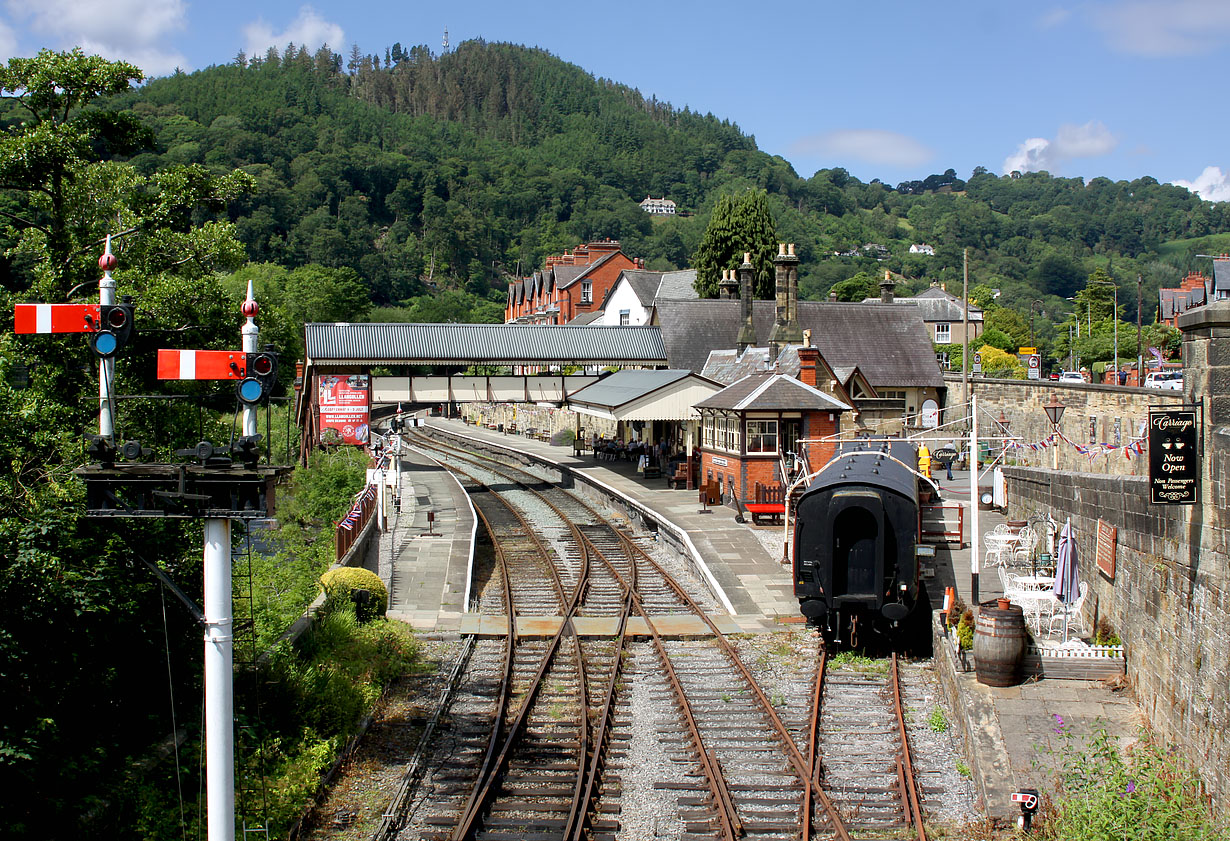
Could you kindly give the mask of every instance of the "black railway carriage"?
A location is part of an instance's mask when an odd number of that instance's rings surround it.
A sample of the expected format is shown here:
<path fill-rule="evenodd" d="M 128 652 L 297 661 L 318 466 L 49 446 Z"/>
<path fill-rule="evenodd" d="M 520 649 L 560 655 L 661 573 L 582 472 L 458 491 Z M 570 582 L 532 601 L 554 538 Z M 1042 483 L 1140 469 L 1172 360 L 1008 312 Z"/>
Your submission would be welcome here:
<path fill-rule="evenodd" d="M 827 466 L 813 480 L 798 500 L 794 538 L 793 567 L 795 592 L 804 616 L 833 636 L 897 638 L 911 623 L 919 607 L 929 608 L 919 574 L 916 552 L 919 534 L 919 501 L 916 447 L 907 441 L 858 441 L 844 443 Z"/>

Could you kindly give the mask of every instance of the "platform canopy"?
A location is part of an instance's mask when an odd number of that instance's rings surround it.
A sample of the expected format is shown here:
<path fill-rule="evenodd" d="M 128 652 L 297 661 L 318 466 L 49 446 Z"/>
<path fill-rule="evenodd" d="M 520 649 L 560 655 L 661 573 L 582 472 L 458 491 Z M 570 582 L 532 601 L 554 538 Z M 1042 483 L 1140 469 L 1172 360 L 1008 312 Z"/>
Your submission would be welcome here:
<path fill-rule="evenodd" d="M 682 421 L 693 420 L 699 417 L 693 406 L 721 390 L 721 384 L 689 371 L 668 369 L 664 370 L 625 370 L 614 373 L 568 397 L 567 407 L 579 413 L 619 421 Z"/>
<path fill-rule="evenodd" d="M 310 369 L 328 366 L 439 365 L 618 365 L 665 366 L 666 352 L 659 327 L 639 326 L 557 326 L 500 324 L 336 323 L 309 323 L 305 325 L 306 362 Z"/>

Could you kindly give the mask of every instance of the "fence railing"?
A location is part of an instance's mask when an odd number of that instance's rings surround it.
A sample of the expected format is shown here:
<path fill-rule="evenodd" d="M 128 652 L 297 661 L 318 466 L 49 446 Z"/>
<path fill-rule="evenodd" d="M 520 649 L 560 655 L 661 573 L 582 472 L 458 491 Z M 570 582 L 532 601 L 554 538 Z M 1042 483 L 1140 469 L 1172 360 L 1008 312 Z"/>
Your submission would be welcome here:
<path fill-rule="evenodd" d="M 339 562 L 347 553 L 362 533 L 364 528 L 374 513 L 377 500 L 377 493 L 375 485 L 368 485 L 359 495 L 347 515 L 335 527 L 335 538 L 336 558 Z"/>

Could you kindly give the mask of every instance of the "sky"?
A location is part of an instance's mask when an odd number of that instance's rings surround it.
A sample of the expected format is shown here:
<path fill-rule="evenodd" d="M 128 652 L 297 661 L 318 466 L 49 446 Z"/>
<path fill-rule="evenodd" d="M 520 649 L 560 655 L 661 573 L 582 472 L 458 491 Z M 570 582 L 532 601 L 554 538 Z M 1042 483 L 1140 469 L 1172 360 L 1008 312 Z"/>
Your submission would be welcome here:
<path fill-rule="evenodd" d="M 539 47 L 595 75 L 623 83 L 671 104 L 730 120 L 755 138 L 760 149 L 785 158 L 805 179 L 821 168 L 843 167 L 864 182 L 876 178 L 891 185 L 951 169 L 964 179 L 979 165 L 997 173 L 1045 170 L 1056 176 L 1129 180 L 1146 176 L 1183 185 L 1214 201 L 1230 200 L 1230 110 L 1219 107 L 1230 45 L 1230 0 L 1151 0 L 1023 4 L 980 0 L 885 0 L 740 3 L 626 0 L 619 4 L 472 0 L 324 3 L 218 0 L 0 0 L 0 59 L 81 45 L 86 51 L 133 62 L 152 77 L 228 63 L 243 49 L 250 55 L 291 42 L 314 49 L 323 42 L 347 57 L 352 45 L 381 57 L 392 44 L 427 45 L 434 53 L 472 38 Z"/>

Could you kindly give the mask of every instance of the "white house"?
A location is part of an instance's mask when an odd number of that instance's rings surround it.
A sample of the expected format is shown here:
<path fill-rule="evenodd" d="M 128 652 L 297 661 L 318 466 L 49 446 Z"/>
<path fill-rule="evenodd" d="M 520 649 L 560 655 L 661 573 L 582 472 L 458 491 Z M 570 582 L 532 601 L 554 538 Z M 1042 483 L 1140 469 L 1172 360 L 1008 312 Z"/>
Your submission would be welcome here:
<path fill-rule="evenodd" d="M 922 254 L 928 256 L 934 256 L 935 254 L 934 248 L 928 244 L 922 243 L 924 244 L 912 244 L 909 249 L 909 254 Z"/>
<path fill-rule="evenodd" d="M 696 274 L 694 269 L 665 272 L 643 270 L 623 270 L 603 302 L 602 315 L 593 324 L 634 326 L 652 324 L 654 304 L 660 299 L 693 300 L 699 298 L 694 286 Z"/>
<path fill-rule="evenodd" d="M 642 210 L 654 215 L 676 215 L 676 203 L 672 200 L 665 198 L 656 199 L 648 196 L 639 203 Z"/>

